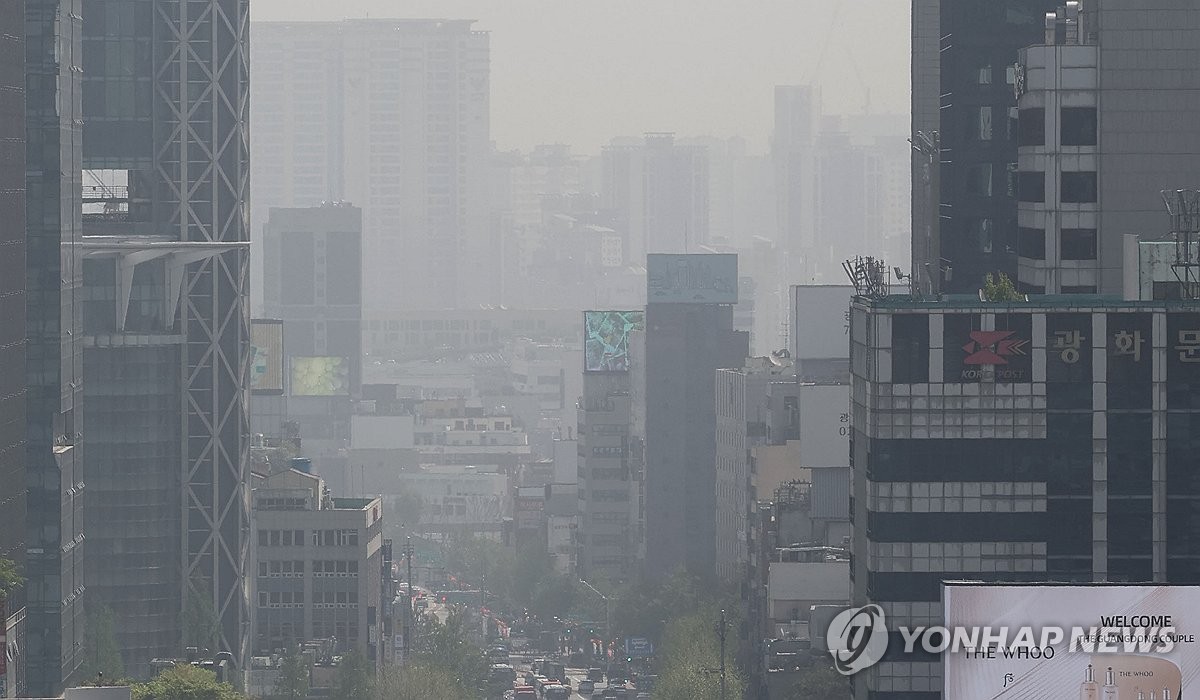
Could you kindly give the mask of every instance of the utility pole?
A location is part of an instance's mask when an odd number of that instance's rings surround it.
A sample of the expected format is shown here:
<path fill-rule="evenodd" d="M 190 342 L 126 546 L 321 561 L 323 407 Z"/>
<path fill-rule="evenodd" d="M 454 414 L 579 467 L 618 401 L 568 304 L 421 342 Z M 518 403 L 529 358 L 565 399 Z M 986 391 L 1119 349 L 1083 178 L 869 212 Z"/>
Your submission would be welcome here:
<path fill-rule="evenodd" d="M 725 609 L 720 610 L 720 620 L 717 632 L 720 648 L 720 661 L 719 665 L 720 685 L 720 700 L 726 700 L 726 665 L 725 658 L 726 636 L 727 632 L 726 627 L 726 618 Z"/>
<path fill-rule="evenodd" d="M 406 560 L 407 573 L 406 580 L 406 601 L 405 622 L 403 630 L 403 640 L 405 659 L 406 663 L 411 651 L 411 629 L 413 622 L 413 593 L 412 570 L 413 544 L 412 546 L 411 536 L 407 536 L 404 549 Z"/>

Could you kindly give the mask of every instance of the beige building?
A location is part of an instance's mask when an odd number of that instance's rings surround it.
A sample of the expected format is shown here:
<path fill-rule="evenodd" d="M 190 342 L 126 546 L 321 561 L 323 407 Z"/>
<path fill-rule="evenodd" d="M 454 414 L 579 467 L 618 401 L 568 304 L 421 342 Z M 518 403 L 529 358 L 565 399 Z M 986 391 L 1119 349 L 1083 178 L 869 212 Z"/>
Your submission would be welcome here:
<path fill-rule="evenodd" d="M 375 660 L 375 650 L 369 640 L 378 638 L 376 627 L 380 614 L 383 531 L 381 498 L 332 498 L 322 478 L 292 469 L 267 476 L 255 475 L 253 495 L 253 539 L 252 558 L 256 572 L 254 580 L 253 650 L 256 655 L 266 655 L 308 640 L 334 639 L 337 651 L 357 649 Z"/>

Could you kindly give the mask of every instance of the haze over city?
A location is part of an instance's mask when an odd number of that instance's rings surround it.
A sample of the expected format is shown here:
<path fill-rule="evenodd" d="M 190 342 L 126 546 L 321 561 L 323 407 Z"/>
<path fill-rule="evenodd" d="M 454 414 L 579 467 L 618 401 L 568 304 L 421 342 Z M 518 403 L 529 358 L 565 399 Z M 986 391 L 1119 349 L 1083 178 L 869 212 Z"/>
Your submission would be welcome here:
<path fill-rule="evenodd" d="M 568 143 L 578 152 L 595 152 L 611 138 L 665 130 L 688 136 L 744 136 L 753 152 L 764 152 L 770 135 L 774 85 L 813 83 L 822 87 L 827 110 L 840 114 L 863 113 L 868 89 L 872 113 L 907 115 L 909 98 L 909 5 L 901 0 L 834 2 L 771 0 L 741 3 L 724 0 L 616 0 L 611 2 L 567 0 L 353 0 L 331 3 L 255 0 L 251 4 L 252 20 L 338 20 L 346 18 L 458 18 L 478 20 L 473 28 L 492 33 L 492 135 L 500 149 L 527 149 L 542 143 Z"/>
<path fill-rule="evenodd" d="M 997 697 L 1170 700 L 1200 693 L 1200 69 L 1200 0 L 695 0 L 322 0 L 0 0 L 0 700 L 993 700 Z"/>

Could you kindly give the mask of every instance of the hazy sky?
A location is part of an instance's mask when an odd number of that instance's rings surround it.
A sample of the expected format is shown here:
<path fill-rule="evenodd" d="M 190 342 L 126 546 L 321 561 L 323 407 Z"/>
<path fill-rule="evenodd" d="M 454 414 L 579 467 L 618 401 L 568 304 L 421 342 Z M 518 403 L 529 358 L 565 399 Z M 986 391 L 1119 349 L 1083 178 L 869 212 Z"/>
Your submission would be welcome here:
<path fill-rule="evenodd" d="M 821 84 L 827 113 L 862 113 L 869 87 L 871 112 L 907 114 L 909 83 L 909 0 L 389 0 L 251 0 L 252 20 L 309 20 L 354 17 L 429 17 L 478 19 L 475 28 L 491 32 L 492 82 L 492 136 L 500 148 L 528 148 L 537 143 L 568 143 L 578 152 L 594 152 L 612 136 L 672 130 L 681 135 L 746 136 L 754 152 L 765 148 L 772 124 L 773 85 L 813 82 Z"/>

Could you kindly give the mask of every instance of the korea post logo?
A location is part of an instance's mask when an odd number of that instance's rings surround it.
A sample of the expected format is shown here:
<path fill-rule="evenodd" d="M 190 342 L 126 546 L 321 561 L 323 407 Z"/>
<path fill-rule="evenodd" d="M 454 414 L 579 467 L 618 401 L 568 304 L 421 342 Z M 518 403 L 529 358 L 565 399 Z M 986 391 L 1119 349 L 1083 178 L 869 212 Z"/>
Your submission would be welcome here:
<path fill-rule="evenodd" d="M 849 676 L 872 666 L 882 659 L 888 646 L 888 634 L 882 609 L 877 605 L 872 604 L 857 608 L 848 609 L 838 614 L 832 621 L 827 631 L 826 638 L 827 647 L 834 659 L 836 670 L 843 675 Z"/>

